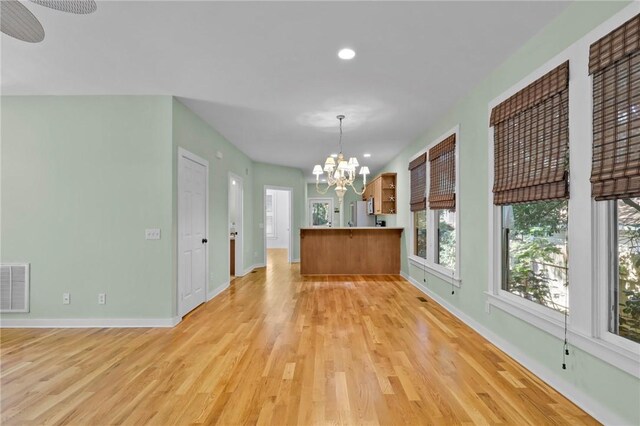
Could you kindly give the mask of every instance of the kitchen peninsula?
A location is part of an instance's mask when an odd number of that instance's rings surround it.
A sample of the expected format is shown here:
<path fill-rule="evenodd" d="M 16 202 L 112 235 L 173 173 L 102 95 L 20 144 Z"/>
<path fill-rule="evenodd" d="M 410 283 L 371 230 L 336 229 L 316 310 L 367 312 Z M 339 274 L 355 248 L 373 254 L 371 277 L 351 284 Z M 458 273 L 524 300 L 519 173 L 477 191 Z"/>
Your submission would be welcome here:
<path fill-rule="evenodd" d="M 396 275 L 400 273 L 400 246 L 403 228 L 391 227 L 355 227 L 335 228 L 316 227 L 312 228 L 302 228 L 300 232 L 301 242 L 301 275 L 376 275 L 391 274 Z"/>

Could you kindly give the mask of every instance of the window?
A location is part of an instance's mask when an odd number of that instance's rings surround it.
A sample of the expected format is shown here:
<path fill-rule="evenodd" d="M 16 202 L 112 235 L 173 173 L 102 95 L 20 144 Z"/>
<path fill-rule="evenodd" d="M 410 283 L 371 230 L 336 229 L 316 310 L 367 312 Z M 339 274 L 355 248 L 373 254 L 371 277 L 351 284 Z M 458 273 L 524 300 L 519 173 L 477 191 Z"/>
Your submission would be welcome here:
<path fill-rule="evenodd" d="M 413 231 L 411 235 L 412 253 L 409 258 L 415 266 L 426 269 L 435 276 L 455 285 L 459 285 L 458 260 L 458 218 L 456 213 L 457 171 L 457 152 L 456 143 L 458 132 L 457 126 L 438 139 L 427 148 L 426 152 L 419 153 L 410 164 L 411 178 L 411 221 L 413 225 Z"/>
<path fill-rule="evenodd" d="M 332 225 L 331 219 L 333 211 L 333 199 L 329 198 L 310 198 L 308 202 L 309 222 L 309 226 L 314 227 L 331 227 Z"/>
<path fill-rule="evenodd" d="M 610 301 L 611 306 L 609 322 L 609 331 L 620 336 L 631 340 L 640 343 L 640 197 L 629 199 L 620 199 L 615 204 L 615 230 L 612 234 L 614 239 L 615 254 L 612 266 L 614 273 L 614 284 L 611 288 Z"/>
<path fill-rule="evenodd" d="M 569 63 L 565 62 L 498 105 L 492 110 L 490 124 L 494 126 L 494 172 L 493 203 L 499 207 L 501 224 L 500 251 L 501 289 L 526 300 L 562 312 L 568 312 L 568 205 L 569 189 L 568 185 L 569 155 L 568 122 L 569 95 L 568 91 Z"/>
<path fill-rule="evenodd" d="M 410 210 L 412 215 L 413 231 L 412 235 L 413 243 L 413 255 L 426 260 L 427 250 L 427 228 L 426 205 L 426 153 L 422 153 L 409 163 L 410 179 Z"/>
<path fill-rule="evenodd" d="M 568 201 L 542 201 L 536 202 L 502 206 L 503 260 L 502 289 L 531 301 L 558 311 L 564 312 L 568 310 L 568 253 L 567 249 Z"/>
<path fill-rule="evenodd" d="M 630 6 L 596 28 L 489 104 L 489 162 L 493 177 L 489 195 L 489 243 L 491 260 L 488 273 L 488 315 L 495 307 L 558 338 L 558 352 L 562 353 L 564 341 L 636 377 L 640 377 L 639 346 L 640 338 L 640 200 L 640 15 Z M 592 138 L 592 149 L 585 149 L 585 142 Z M 569 63 L 571 67 L 571 86 L 569 90 Z M 569 130 L 569 108 L 572 116 Z"/>
<path fill-rule="evenodd" d="M 456 184 L 456 134 L 454 133 L 429 149 L 429 174 L 430 178 L 429 197 L 429 207 L 433 212 L 437 232 L 435 236 L 434 262 L 448 269 L 455 270 L 456 263 L 455 230 Z"/>
<path fill-rule="evenodd" d="M 266 227 L 266 234 L 267 238 L 273 239 L 277 239 L 276 233 L 274 217 L 275 205 L 274 195 L 268 192 L 265 197 Z"/>
<path fill-rule="evenodd" d="M 609 206 L 609 243 L 611 256 L 608 292 L 608 332 L 640 344 L 640 98 L 639 94 L 640 80 L 640 14 L 631 19 L 591 45 L 589 52 L 589 72 L 592 76 L 593 92 L 593 153 L 591 173 L 591 192 L 594 199 Z"/>
<path fill-rule="evenodd" d="M 438 229 L 436 244 L 437 244 L 436 253 L 436 263 L 454 271 L 456 264 L 456 214 L 454 211 L 446 210 L 437 210 L 436 213 Z"/>
<path fill-rule="evenodd" d="M 413 232 L 414 249 L 413 254 L 421 258 L 426 259 L 427 249 L 427 231 L 426 210 L 422 210 L 413 212 L 413 222 L 414 234 Z"/>

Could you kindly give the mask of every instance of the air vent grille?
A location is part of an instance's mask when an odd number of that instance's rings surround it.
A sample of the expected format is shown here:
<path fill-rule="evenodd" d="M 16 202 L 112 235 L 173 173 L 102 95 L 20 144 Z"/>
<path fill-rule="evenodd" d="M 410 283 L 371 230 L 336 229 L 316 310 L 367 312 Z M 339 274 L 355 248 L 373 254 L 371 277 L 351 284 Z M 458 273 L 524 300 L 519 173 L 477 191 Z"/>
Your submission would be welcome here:
<path fill-rule="evenodd" d="M 29 312 L 29 264 L 2 264 L 0 267 L 0 312 Z"/>

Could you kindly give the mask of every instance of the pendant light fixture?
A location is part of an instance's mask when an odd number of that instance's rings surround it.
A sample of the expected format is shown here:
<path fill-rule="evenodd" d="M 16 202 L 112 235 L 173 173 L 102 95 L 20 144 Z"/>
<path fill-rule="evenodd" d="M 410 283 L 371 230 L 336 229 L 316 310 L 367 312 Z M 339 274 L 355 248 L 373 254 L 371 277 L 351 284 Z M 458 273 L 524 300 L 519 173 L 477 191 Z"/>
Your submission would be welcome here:
<path fill-rule="evenodd" d="M 326 194 L 331 187 L 335 187 L 335 191 L 338 198 L 341 213 L 346 190 L 350 187 L 357 195 L 362 195 L 365 189 L 367 176 L 370 172 L 367 166 L 360 167 L 359 172 L 356 174 L 359 163 L 357 157 L 351 157 L 347 160 L 343 153 L 342 140 L 343 131 L 342 128 L 342 123 L 345 118 L 345 115 L 338 115 L 340 136 L 339 137 L 339 153 L 336 158 L 328 156 L 324 163 L 324 167 L 318 164 L 314 166 L 313 173 L 316 177 L 316 191 L 321 194 Z M 362 190 L 358 191 L 354 185 L 357 175 L 361 175 L 363 179 L 363 185 Z M 325 188 L 320 188 L 320 176 L 326 173 L 326 180 L 327 184 Z"/>

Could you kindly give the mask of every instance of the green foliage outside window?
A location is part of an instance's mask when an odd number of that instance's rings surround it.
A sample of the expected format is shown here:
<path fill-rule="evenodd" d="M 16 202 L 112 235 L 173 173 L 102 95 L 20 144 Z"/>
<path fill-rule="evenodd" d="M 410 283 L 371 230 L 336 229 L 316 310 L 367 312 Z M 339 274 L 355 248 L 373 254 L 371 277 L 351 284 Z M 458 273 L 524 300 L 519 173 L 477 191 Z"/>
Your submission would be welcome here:
<path fill-rule="evenodd" d="M 503 226 L 508 229 L 508 240 L 505 248 L 508 252 L 508 267 L 505 271 L 505 280 L 504 289 L 527 299 L 562 312 L 568 310 L 567 247 L 568 201 L 542 201 L 503 207 Z"/>
<path fill-rule="evenodd" d="M 456 257 L 455 224 L 455 214 L 441 209 L 438 213 L 438 229 L 439 233 L 438 248 L 438 263 L 449 269 L 455 269 Z"/>
<path fill-rule="evenodd" d="M 640 343 L 640 198 L 620 200 L 617 202 L 618 280 L 618 289 L 617 334 L 624 337 Z M 615 333 L 616 329 L 610 330 Z"/>

